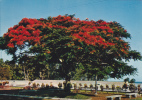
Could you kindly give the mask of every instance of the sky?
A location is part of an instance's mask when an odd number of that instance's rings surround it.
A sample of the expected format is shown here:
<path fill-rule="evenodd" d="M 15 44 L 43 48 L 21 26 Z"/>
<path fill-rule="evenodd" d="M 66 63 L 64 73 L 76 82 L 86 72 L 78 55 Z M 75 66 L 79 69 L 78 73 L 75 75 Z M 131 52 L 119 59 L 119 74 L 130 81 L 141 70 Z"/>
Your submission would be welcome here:
<path fill-rule="evenodd" d="M 127 39 L 126 41 L 129 42 L 132 50 L 136 50 L 142 53 L 142 45 L 141 47 L 142 41 L 142 0 L 0 0 L 0 36 L 1 36 L 8 31 L 8 28 L 12 27 L 20 22 L 22 18 L 48 18 L 49 16 L 54 17 L 61 15 L 69 14 L 70 15 L 75 14 L 75 17 L 84 20 L 87 18 L 90 20 L 92 20 L 96 21 L 101 19 L 108 22 L 111 21 L 115 21 L 121 24 L 131 35 L 131 39 Z M 110 79 L 107 81 L 122 81 L 126 78 L 129 77 L 130 79 L 134 78 L 137 81 L 142 82 L 142 61 L 135 61 L 131 60 L 128 64 L 133 66 L 137 68 L 139 70 L 138 71 L 137 75 L 133 76 L 126 76 L 121 79 Z M 11 56 L 6 54 L 5 51 L 0 51 L 0 58 L 4 58 L 4 61 L 9 60 L 11 60 Z"/>

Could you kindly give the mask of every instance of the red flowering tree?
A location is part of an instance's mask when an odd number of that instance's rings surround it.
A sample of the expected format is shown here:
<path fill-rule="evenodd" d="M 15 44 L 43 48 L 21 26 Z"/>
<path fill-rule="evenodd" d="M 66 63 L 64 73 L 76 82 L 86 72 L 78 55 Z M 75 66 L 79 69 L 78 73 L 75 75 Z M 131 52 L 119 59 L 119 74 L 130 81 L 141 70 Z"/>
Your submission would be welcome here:
<path fill-rule="evenodd" d="M 24 56 L 28 54 L 32 54 L 36 60 L 34 63 L 38 63 L 42 64 L 49 63 L 59 63 L 62 65 L 59 69 L 62 76 L 66 78 L 66 82 L 70 80 L 71 72 L 75 70 L 77 64 L 80 63 L 91 66 L 89 69 L 85 67 L 89 72 L 98 76 L 98 75 L 102 77 L 106 75 L 119 78 L 125 75 L 132 74 L 136 72 L 136 68 L 128 65 L 123 59 L 127 60 L 132 59 L 137 60 L 142 58 L 139 52 L 130 49 L 129 43 L 124 40 L 126 38 L 130 38 L 130 34 L 117 22 L 106 22 L 102 20 L 96 21 L 85 19 L 87 20 L 81 20 L 72 16 L 62 16 L 60 15 L 56 17 L 50 17 L 47 19 L 39 18 L 41 19 L 34 19 L 24 18 L 16 25 L 8 29 L 8 32 L 3 35 L 0 39 L 0 49 L 6 49 L 8 53 L 13 54 L 13 59 L 17 60 L 23 54 Z M 19 49 L 21 53 L 17 53 Z"/>

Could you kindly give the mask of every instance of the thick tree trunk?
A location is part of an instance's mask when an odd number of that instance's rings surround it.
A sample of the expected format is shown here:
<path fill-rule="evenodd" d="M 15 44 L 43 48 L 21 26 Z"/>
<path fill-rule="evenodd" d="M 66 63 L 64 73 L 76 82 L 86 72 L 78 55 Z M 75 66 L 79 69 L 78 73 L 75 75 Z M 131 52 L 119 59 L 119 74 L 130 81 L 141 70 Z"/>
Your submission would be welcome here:
<path fill-rule="evenodd" d="M 71 92 L 70 89 L 71 88 L 70 85 L 70 76 L 67 75 L 65 79 L 64 87 L 64 91 L 70 93 Z"/>

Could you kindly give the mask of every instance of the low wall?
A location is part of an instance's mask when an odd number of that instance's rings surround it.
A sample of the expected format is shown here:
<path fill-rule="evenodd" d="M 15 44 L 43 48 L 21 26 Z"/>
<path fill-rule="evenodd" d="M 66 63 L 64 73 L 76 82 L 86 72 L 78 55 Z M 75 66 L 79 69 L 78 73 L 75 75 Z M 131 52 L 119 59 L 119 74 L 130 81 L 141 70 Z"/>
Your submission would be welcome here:
<path fill-rule="evenodd" d="M 8 81 L 9 82 L 9 86 L 13 86 L 22 87 L 27 86 L 30 81 L 22 80 L 1 80 L 1 82 Z"/>
<path fill-rule="evenodd" d="M 11 86 L 15 86 L 19 87 L 17 86 L 21 87 L 28 86 L 28 83 L 31 82 L 31 84 L 35 82 L 37 85 L 37 83 L 40 84 L 40 87 L 42 83 L 47 84 L 49 84 L 49 86 L 52 82 L 53 86 L 58 87 L 59 82 L 60 83 L 62 83 L 66 80 L 36 80 L 32 81 L 18 80 L 6 80 L 8 81 L 9 81 L 9 85 Z M 102 81 L 97 81 L 98 87 L 100 87 L 100 85 L 104 85 L 102 86 L 106 87 L 106 83 L 111 89 L 111 87 L 114 83 L 115 87 L 118 86 L 122 87 L 124 83 L 125 82 L 116 82 Z M 78 87 L 80 82 L 82 85 L 82 87 L 84 87 L 84 83 L 85 85 L 86 83 L 89 88 L 90 84 L 94 85 L 92 86 L 95 87 L 95 81 L 81 81 L 71 80 L 71 82 L 70 80 L 71 84 L 77 84 Z M 5 81 L 5 80 L 1 80 L 4 81 Z"/>

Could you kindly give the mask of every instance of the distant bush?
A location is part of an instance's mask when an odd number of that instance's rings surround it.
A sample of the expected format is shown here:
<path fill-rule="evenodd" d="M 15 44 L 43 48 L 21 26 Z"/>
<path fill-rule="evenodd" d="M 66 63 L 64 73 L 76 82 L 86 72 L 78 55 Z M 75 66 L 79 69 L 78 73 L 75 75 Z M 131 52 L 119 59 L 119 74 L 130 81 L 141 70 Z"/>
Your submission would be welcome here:
<path fill-rule="evenodd" d="M 124 82 L 123 87 L 125 90 L 125 92 L 127 88 L 128 90 L 128 86 L 126 82 L 125 84 Z"/>
<path fill-rule="evenodd" d="M 138 91 L 139 95 L 141 91 L 141 88 L 139 84 L 138 86 Z"/>
<path fill-rule="evenodd" d="M 32 84 L 33 88 L 36 88 L 37 86 L 35 82 Z"/>
<path fill-rule="evenodd" d="M 131 83 L 129 87 L 129 89 L 131 92 L 135 92 L 136 88 L 137 89 L 134 84 Z"/>
<path fill-rule="evenodd" d="M 31 86 L 27 86 L 23 88 L 25 89 L 23 90 L 31 90 Z"/>
<path fill-rule="evenodd" d="M 79 84 L 80 88 L 82 85 L 80 82 Z"/>
<path fill-rule="evenodd" d="M 4 85 L 2 84 L 4 83 L 0 82 L 0 86 Z"/>
<path fill-rule="evenodd" d="M 52 83 L 52 81 L 50 84 L 50 88 L 53 88 L 54 87 Z"/>
<path fill-rule="evenodd" d="M 43 82 L 41 85 L 41 88 L 45 88 L 45 84 Z"/>
<path fill-rule="evenodd" d="M 90 86 L 91 90 L 93 87 L 93 85 L 91 83 Z"/>
<path fill-rule="evenodd" d="M 31 85 L 32 82 L 29 82 L 28 85 Z"/>
<path fill-rule="evenodd" d="M 88 87 L 87 84 L 84 84 L 84 88 L 87 88 Z"/>
<path fill-rule="evenodd" d="M 7 84 L 5 83 L 7 82 L 3 82 L 3 85 Z"/>
<path fill-rule="evenodd" d="M 113 83 L 112 88 L 113 92 L 115 89 L 115 85 Z"/>
<path fill-rule="evenodd" d="M 37 87 L 41 86 L 39 85 L 41 84 L 37 83 Z"/>
<path fill-rule="evenodd" d="M 75 82 L 74 87 L 75 90 L 77 88 L 77 84 Z"/>
<path fill-rule="evenodd" d="M 120 88 L 122 87 L 118 86 L 116 87 L 117 91 L 120 91 L 122 89 Z"/>
<path fill-rule="evenodd" d="M 49 88 L 49 84 L 46 84 L 46 88 Z"/>
<path fill-rule="evenodd" d="M 81 91 L 81 88 L 82 84 L 80 82 L 79 84 L 79 88 Z"/>
<path fill-rule="evenodd" d="M 59 82 L 58 86 L 61 90 L 62 85 L 63 84 Z"/>
<path fill-rule="evenodd" d="M 106 89 L 109 89 L 109 87 L 106 83 Z"/>
<path fill-rule="evenodd" d="M 103 90 L 103 85 L 100 86 L 101 90 L 102 92 Z"/>

